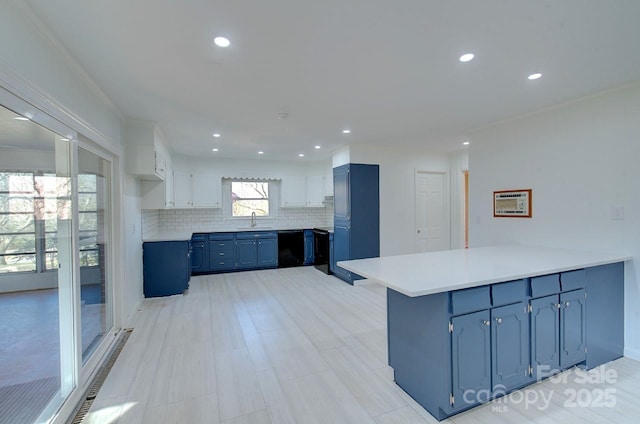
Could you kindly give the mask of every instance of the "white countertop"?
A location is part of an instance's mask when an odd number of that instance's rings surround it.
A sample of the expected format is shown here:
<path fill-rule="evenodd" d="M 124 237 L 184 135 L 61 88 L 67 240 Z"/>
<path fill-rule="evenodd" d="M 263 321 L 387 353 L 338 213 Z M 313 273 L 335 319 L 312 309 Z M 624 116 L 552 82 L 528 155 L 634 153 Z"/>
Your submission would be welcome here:
<path fill-rule="evenodd" d="M 464 249 L 337 262 L 341 267 L 411 297 L 425 295 L 507 281 L 523 278 L 624 261 L 633 259 L 627 255 L 619 254 L 516 245 Z"/>

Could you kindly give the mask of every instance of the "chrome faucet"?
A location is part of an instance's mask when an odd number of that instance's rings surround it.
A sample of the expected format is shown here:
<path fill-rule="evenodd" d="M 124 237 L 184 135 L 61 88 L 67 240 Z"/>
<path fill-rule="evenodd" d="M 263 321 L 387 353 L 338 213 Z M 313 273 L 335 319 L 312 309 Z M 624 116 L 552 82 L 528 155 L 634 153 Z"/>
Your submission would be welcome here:
<path fill-rule="evenodd" d="M 251 215 L 251 226 L 252 228 L 256 226 L 256 214 L 254 210 Z"/>

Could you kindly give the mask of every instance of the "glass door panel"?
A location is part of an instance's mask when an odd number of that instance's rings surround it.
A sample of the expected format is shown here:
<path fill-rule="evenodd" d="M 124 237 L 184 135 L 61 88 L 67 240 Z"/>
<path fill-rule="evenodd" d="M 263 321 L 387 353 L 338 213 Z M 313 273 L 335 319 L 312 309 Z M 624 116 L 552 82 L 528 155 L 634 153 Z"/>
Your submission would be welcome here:
<path fill-rule="evenodd" d="M 81 302 L 82 358 L 84 364 L 113 326 L 110 272 L 111 214 L 111 162 L 79 146 L 78 151 L 78 201 L 79 223 L 79 251 Z"/>
<path fill-rule="evenodd" d="M 28 119 L 0 106 L 0 423 L 46 421 L 57 411 L 72 390 L 76 387 L 78 363 L 74 320 L 76 300 L 73 282 L 76 267 L 72 194 L 72 147 L 70 141 Z"/>

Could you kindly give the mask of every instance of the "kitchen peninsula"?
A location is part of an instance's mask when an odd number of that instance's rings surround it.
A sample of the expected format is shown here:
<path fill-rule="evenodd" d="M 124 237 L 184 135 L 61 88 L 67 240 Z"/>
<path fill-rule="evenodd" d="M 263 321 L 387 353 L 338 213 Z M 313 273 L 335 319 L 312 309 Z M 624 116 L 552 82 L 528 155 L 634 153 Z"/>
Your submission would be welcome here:
<path fill-rule="evenodd" d="M 514 390 L 533 383 L 560 370 L 575 366 L 590 369 L 622 356 L 624 345 L 624 262 L 632 258 L 626 255 L 517 245 L 485 247 L 338 262 L 341 267 L 387 287 L 388 361 L 393 370 L 395 382 L 436 418 L 440 420 Z"/>

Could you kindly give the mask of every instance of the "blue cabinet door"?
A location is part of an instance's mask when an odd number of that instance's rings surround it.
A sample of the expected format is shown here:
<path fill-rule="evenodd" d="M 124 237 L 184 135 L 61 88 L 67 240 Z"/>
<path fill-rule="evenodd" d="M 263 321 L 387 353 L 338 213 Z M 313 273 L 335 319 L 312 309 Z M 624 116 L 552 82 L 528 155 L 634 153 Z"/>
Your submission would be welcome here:
<path fill-rule="evenodd" d="M 453 410 L 459 410 L 490 399 L 491 379 L 490 313 L 488 309 L 474 313 L 455 317 L 450 320 L 453 326 L 451 337 Z"/>
<path fill-rule="evenodd" d="M 236 245 L 236 258 L 237 268 L 241 269 L 252 268 L 257 267 L 257 242 L 253 238 L 248 240 L 237 240 Z"/>
<path fill-rule="evenodd" d="M 313 234 L 312 230 L 304 230 L 304 260 L 303 265 L 314 265 L 314 245 Z"/>
<path fill-rule="evenodd" d="M 531 360 L 533 368 L 533 377 L 538 379 L 542 378 L 559 369 L 560 364 L 559 355 L 560 326 L 559 321 L 559 295 L 551 295 L 544 297 L 531 300 L 530 329 L 531 327 Z"/>
<path fill-rule="evenodd" d="M 528 372 L 530 347 L 529 336 L 529 318 L 524 302 L 491 309 L 492 380 L 492 388 L 495 393 L 505 392 L 528 383 L 531 379 Z"/>
<path fill-rule="evenodd" d="M 208 271 L 208 265 L 205 269 L 204 263 L 205 259 L 205 241 L 199 241 L 197 242 L 192 242 L 191 246 L 192 250 L 191 255 L 191 272 L 194 273 L 204 272 Z"/>
<path fill-rule="evenodd" d="M 265 239 L 259 239 L 257 242 L 257 266 L 263 268 L 276 267 L 278 263 L 278 255 L 277 238 L 267 238 Z"/>
<path fill-rule="evenodd" d="M 334 223 L 333 246 L 334 246 L 333 251 L 334 259 L 335 263 L 345 260 L 351 259 L 350 252 L 350 245 L 351 241 L 350 230 L 350 222 L 342 222 L 336 221 Z M 343 280 L 352 284 L 352 277 L 350 272 L 336 265 L 333 271 L 335 275 Z"/>
<path fill-rule="evenodd" d="M 333 172 L 334 186 L 334 219 L 350 219 L 350 181 L 349 177 L 350 167 L 349 165 L 344 165 L 339 167 L 334 168 Z"/>
<path fill-rule="evenodd" d="M 191 242 L 187 241 L 171 241 L 167 242 L 149 242 L 143 243 L 143 292 L 145 297 L 154 297 L 174 295 L 183 293 L 188 287 L 188 278 L 190 266 L 189 247 Z"/>
<path fill-rule="evenodd" d="M 585 290 L 580 289 L 572 291 L 561 293 L 560 298 L 561 309 L 560 310 L 560 366 L 563 368 L 574 365 L 586 359 L 586 347 Z"/>

